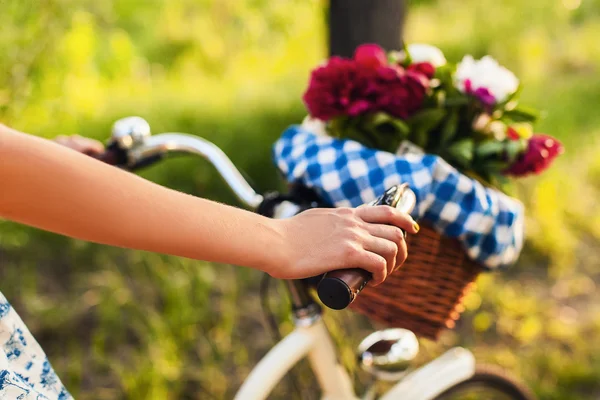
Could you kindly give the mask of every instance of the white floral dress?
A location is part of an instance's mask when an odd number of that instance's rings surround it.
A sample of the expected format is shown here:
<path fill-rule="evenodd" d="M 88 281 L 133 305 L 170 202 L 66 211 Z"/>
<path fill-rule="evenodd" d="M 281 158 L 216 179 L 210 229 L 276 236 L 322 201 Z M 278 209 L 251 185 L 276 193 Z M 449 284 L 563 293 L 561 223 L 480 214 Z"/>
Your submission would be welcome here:
<path fill-rule="evenodd" d="M 72 398 L 54 371 L 42 349 L 11 305 L 0 291 L 0 400 L 71 400 Z"/>

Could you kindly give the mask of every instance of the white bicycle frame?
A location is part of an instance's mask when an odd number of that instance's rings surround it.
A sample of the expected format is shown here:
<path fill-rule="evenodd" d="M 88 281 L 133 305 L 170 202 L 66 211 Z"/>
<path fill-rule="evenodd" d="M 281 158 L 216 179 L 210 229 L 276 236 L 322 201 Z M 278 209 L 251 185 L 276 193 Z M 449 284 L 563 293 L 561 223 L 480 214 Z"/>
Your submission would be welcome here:
<path fill-rule="evenodd" d="M 235 398 L 239 400 L 257 400 L 266 398 L 285 374 L 304 357 L 308 357 L 312 369 L 322 391 L 322 400 L 346 400 L 359 399 L 354 392 L 353 385 L 347 372 L 338 361 L 335 346 L 322 320 L 320 310 L 301 316 L 296 315 L 296 329 L 269 351 L 267 355 L 258 363 L 239 390 Z M 166 133 L 152 136 L 147 122 L 139 117 L 129 117 L 117 121 L 113 126 L 111 142 L 126 156 L 124 167 L 132 170 L 145 161 L 173 152 L 189 153 L 201 156 L 213 164 L 238 198 L 251 209 L 256 210 L 263 201 L 263 197 L 256 193 L 225 154 L 214 144 L 202 138 L 180 133 Z M 381 400 L 429 400 L 451 387 L 473 376 L 475 369 L 475 359 L 471 352 L 457 346 L 436 359 L 406 375 L 381 398 Z M 275 218 L 285 218 L 296 214 L 300 208 L 288 202 L 288 206 L 279 209 Z M 372 399 L 372 395 L 367 394 L 363 399 Z"/>
<path fill-rule="evenodd" d="M 335 346 L 321 318 L 309 326 L 299 326 L 268 352 L 266 356 L 257 364 L 237 393 L 235 400 L 265 400 L 286 373 L 303 358 L 307 356 L 311 367 L 322 391 L 322 400 L 348 400 L 359 399 L 355 393 L 349 376 L 337 359 Z M 471 352 L 457 346 L 436 359 L 407 375 L 384 395 L 380 400 L 427 400 L 432 399 L 449 388 L 473 376 L 475 369 L 475 359 Z"/>

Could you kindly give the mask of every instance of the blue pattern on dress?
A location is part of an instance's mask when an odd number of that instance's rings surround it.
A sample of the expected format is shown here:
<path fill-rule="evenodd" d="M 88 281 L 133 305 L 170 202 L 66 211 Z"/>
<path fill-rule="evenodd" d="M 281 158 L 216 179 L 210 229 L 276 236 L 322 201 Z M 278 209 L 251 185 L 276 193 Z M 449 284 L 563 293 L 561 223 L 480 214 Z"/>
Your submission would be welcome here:
<path fill-rule="evenodd" d="M 53 369 L 48 359 L 19 316 L 0 291 L 0 399 L 33 400 L 72 400 L 72 397 L 63 385 Z"/>
<path fill-rule="evenodd" d="M 9 312 L 11 308 L 10 304 L 6 301 L 3 302 L 1 296 L 0 298 L 0 319 L 1 319 L 6 316 Z"/>
<path fill-rule="evenodd" d="M 10 360 L 18 358 L 22 354 L 24 349 L 27 345 L 22 329 L 17 328 L 11 335 L 10 339 L 4 344 L 4 350 L 8 359 Z"/>

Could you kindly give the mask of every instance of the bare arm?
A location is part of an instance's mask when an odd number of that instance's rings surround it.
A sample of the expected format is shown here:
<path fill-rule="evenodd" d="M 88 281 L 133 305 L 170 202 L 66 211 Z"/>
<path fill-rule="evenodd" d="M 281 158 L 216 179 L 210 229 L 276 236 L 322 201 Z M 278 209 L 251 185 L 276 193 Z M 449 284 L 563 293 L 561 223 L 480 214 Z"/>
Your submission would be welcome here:
<path fill-rule="evenodd" d="M 80 239 L 122 247 L 145 250 L 197 259 L 242 265 L 262 270 L 279 277 L 292 278 L 311 276 L 328 270 L 350 267 L 360 267 L 374 272 L 376 282 L 383 280 L 387 272 L 406 259 L 406 249 L 397 227 L 378 224 L 396 225 L 415 233 L 414 220 L 389 208 L 364 208 L 356 210 L 316 210 L 287 220 L 277 221 L 238 209 L 170 190 L 54 143 L 0 126 L 0 216 L 21 223 Z"/>

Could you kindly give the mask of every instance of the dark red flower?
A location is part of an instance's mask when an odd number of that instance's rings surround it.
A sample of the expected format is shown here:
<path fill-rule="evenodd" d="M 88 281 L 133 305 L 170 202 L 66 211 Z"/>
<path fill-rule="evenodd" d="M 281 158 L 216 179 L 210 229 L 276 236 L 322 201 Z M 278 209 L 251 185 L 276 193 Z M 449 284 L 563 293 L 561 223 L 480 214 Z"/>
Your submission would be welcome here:
<path fill-rule="evenodd" d="M 357 52 L 357 60 L 351 60 L 338 57 L 333 57 L 323 66 L 316 69 L 312 72 L 309 86 L 303 97 L 311 116 L 326 121 L 343 115 L 352 117 L 370 112 L 383 111 L 393 116 L 405 119 L 411 115 L 420 108 L 424 99 L 429 80 L 425 74 L 416 70 L 405 70 L 399 65 L 374 66 L 381 61 L 376 49 L 371 47 L 361 46 Z"/>
<path fill-rule="evenodd" d="M 370 68 L 375 68 L 387 65 L 388 63 L 386 54 L 384 50 L 379 46 L 375 44 L 363 44 L 356 48 L 354 55 L 354 59 L 357 63 L 363 67 Z"/>
<path fill-rule="evenodd" d="M 433 78 L 435 74 L 435 68 L 431 63 L 427 62 L 423 62 L 419 63 L 415 63 L 408 66 L 407 70 L 423 74 L 424 75 L 429 79 Z"/>
<path fill-rule="evenodd" d="M 537 134 L 532 136 L 528 143 L 528 147 L 525 153 L 521 155 L 517 161 L 505 172 L 506 175 L 519 176 L 524 176 L 532 173 L 539 174 L 548 168 L 555 158 L 564 152 L 563 146 L 558 140 L 546 135 Z"/>
<path fill-rule="evenodd" d="M 399 118 L 406 119 L 420 108 L 424 99 L 428 80 L 422 74 L 404 70 L 398 66 L 393 67 L 381 67 L 376 70 L 375 93 L 377 110 L 384 111 L 391 115 Z"/>
<path fill-rule="evenodd" d="M 372 110 L 374 104 L 372 93 L 374 89 L 373 80 L 373 70 L 369 68 L 363 68 L 353 60 L 336 57 L 332 57 L 327 64 L 316 69 L 312 72 L 309 86 L 303 97 L 305 103 L 311 115 L 316 118 L 326 121 L 341 115 L 355 116 Z"/>

